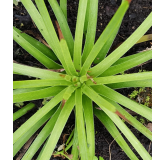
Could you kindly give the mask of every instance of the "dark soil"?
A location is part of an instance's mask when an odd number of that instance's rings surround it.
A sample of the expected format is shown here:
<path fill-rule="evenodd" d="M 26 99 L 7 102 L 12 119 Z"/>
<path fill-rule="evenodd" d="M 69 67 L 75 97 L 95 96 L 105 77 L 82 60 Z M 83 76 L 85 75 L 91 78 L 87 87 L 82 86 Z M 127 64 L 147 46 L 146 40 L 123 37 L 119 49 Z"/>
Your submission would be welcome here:
<path fill-rule="evenodd" d="M 125 16 L 119 31 L 111 49 L 112 50 L 117 47 L 120 43 L 124 42 L 138 27 L 144 20 L 149 14 L 152 10 L 152 0 L 133 0 Z M 121 2 L 121 0 L 99 0 L 98 22 L 97 25 L 96 40 L 105 28 L 108 23 L 113 16 Z M 109 145 L 113 140 L 112 136 L 108 133 L 106 129 L 95 116 L 95 130 L 96 134 L 95 136 L 96 150 L 95 152 L 97 157 L 102 156 L 105 160 L 109 160 Z M 13 24 L 22 31 L 31 30 L 35 33 L 41 34 L 35 27 L 29 15 L 21 3 L 17 6 L 13 6 Z M 41 68 L 45 67 L 41 64 L 34 58 L 29 54 L 15 42 L 13 40 L 13 59 L 18 62 L 24 64 L 31 66 L 36 66 Z M 76 20 L 77 14 L 78 4 L 78 0 L 69 0 L 68 3 L 68 22 L 73 35 L 74 35 L 75 31 Z M 35 113 L 42 104 L 42 100 L 33 101 L 36 105 L 36 107 L 25 115 L 14 122 L 13 127 L 13 132 L 18 128 L 28 119 Z M 111 156 L 112 160 L 130 160 L 126 155 L 121 149 L 115 141 L 111 146 Z M 151 141 L 149 140 L 143 135 L 131 126 L 128 126 L 144 146 L 148 150 L 150 154 L 152 154 Z M 147 47 L 151 47 L 152 43 L 150 41 L 138 44 L 137 44 L 128 51 L 125 55 L 126 56 L 133 54 L 146 49 Z M 59 141 L 59 145 L 63 143 L 62 138 L 64 134 L 69 134 L 73 128 L 74 124 L 74 117 L 72 113 L 65 127 L 62 135 Z M 152 62 L 143 65 L 132 69 L 124 73 L 134 73 L 139 71 L 140 69 L 150 71 L 152 70 Z M 133 87 L 128 89 L 121 89 L 117 91 L 124 95 L 127 96 L 135 89 Z M 13 79 L 16 80 L 30 79 L 29 77 L 25 76 L 14 75 Z M 48 4 L 49 12 L 53 21 L 55 21 L 54 15 L 51 9 Z M 131 147 L 134 152 L 138 157 L 141 160 L 141 158 L 136 152 L 130 144 L 128 143 Z M 147 31 L 146 35 L 152 33 L 152 28 Z M 13 109 L 14 112 L 18 110 L 18 109 L 15 105 Z M 62 158 L 50 158 L 53 160 L 57 160 Z M 33 158 L 36 159 L 38 152 Z M 16 159 L 19 153 L 13 158 Z M 27 104 L 28 102 L 24 103 Z"/>

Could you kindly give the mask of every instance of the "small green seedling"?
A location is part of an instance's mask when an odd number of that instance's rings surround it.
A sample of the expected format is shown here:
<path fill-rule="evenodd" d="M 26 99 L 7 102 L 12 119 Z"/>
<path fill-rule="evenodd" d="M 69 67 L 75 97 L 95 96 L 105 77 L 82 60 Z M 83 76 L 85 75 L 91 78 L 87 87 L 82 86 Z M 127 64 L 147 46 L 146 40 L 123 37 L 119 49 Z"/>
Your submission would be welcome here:
<path fill-rule="evenodd" d="M 16 106 L 20 108 L 25 104 L 22 102 L 18 102 L 14 104 Z"/>
<path fill-rule="evenodd" d="M 131 99 L 136 97 L 137 96 L 139 92 L 136 90 L 134 90 L 129 96 Z"/>

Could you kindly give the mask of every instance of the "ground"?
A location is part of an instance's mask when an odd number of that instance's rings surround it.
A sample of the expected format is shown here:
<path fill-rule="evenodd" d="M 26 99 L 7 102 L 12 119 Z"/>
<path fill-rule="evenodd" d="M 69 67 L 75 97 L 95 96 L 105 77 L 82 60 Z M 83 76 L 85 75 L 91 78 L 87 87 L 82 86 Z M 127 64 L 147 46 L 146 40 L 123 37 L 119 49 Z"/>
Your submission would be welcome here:
<path fill-rule="evenodd" d="M 111 46 L 110 52 L 116 48 L 119 44 L 123 42 L 133 33 L 149 14 L 152 10 L 152 0 L 133 0 L 123 20 L 122 24 L 115 40 L 112 47 Z M 95 123 L 95 142 L 96 148 L 95 152 L 97 157 L 102 156 L 105 160 L 109 160 L 110 155 L 109 152 L 109 145 L 113 140 L 112 136 L 108 133 L 106 129 L 96 117 L 94 117 Z M 99 0 L 98 22 L 97 25 L 96 39 L 98 38 L 116 11 L 122 0 Z M 39 34 L 38 30 L 35 27 L 29 15 L 23 6 L 21 4 L 13 7 L 13 24 L 22 31 L 31 30 L 35 33 Z M 13 59 L 18 62 L 32 66 L 35 66 L 43 68 L 45 67 L 39 63 L 39 62 L 30 55 L 15 42 L 13 40 Z M 78 0 L 69 0 L 68 3 L 68 22 L 73 35 L 74 35 L 76 22 L 78 4 Z M 111 159 L 114 160 L 130 160 L 117 144 L 114 140 L 110 148 L 111 152 Z M 36 107 L 25 115 L 14 122 L 13 127 L 13 132 L 26 121 L 29 117 L 35 113 L 42 104 L 42 100 L 33 101 L 36 105 Z M 151 154 L 152 150 L 151 145 L 151 141 L 149 140 L 139 132 L 135 129 L 130 126 L 129 127 L 144 146 L 149 152 Z M 144 50 L 152 45 L 151 41 L 138 44 L 131 48 L 125 55 L 125 56 L 133 54 Z M 61 145 L 63 140 L 62 139 L 63 135 L 71 133 L 73 127 L 74 121 L 74 114 L 72 113 L 65 127 L 62 135 L 58 143 Z M 139 70 L 143 70 L 152 71 L 152 63 L 150 60 L 148 63 L 134 68 L 124 73 L 131 73 L 138 72 Z M 122 89 L 118 91 L 127 97 L 135 88 L 131 88 L 129 89 Z M 14 75 L 13 78 L 15 80 L 30 79 L 29 77 L 23 76 Z M 51 16 L 52 20 L 55 20 L 54 14 L 48 5 L 49 12 Z M 151 27 L 146 34 L 152 34 L 152 28 Z M 13 112 L 18 111 L 18 107 L 14 107 Z M 136 152 L 133 148 L 132 148 L 140 160 L 141 160 L 140 156 Z M 62 158 L 53 158 L 52 156 L 51 160 L 57 160 Z M 18 157 L 19 153 L 13 158 L 15 159 Z M 34 158 L 37 157 L 38 152 Z M 24 103 L 27 104 L 28 102 Z"/>

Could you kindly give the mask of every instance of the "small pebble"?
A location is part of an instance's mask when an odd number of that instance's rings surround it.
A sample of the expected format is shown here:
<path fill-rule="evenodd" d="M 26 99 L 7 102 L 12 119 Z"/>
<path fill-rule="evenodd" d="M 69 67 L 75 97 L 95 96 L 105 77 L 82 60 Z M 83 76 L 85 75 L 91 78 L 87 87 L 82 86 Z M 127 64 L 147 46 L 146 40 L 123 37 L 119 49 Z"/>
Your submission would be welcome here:
<path fill-rule="evenodd" d="M 136 14 L 135 13 L 131 13 L 129 16 L 131 20 L 132 19 L 136 18 Z"/>
<path fill-rule="evenodd" d="M 133 26 L 132 29 L 135 29 L 135 26 Z"/>
<path fill-rule="evenodd" d="M 112 17 L 110 16 L 114 15 L 115 12 L 112 7 L 108 6 L 107 5 L 105 9 L 106 11 L 106 15 Z"/>

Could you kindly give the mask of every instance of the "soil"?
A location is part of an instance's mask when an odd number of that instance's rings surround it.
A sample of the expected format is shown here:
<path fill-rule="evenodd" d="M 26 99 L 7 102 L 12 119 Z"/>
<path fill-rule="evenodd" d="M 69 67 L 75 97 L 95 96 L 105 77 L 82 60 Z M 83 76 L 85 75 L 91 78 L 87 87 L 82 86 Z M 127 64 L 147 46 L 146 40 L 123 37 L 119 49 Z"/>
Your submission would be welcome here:
<path fill-rule="evenodd" d="M 111 49 L 112 50 L 117 47 L 120 43 L 124 42 L 138 27 L 150 13 L 152 10 L 152 0 L 133 0 L 123 20 L 122 24 L 115 40 Z M 105 28 L 108 23 L 113 16 L 121 2 L 121 0 L 99 0 L 98 21 L 97 26 L 96 39 L 98 39 L 100 35 Z M 105 160 L 109 160 L 109 145 L 113 140 L 112 136 L 108 132 L 98 119 L 95 116 L 95 142 L 96 148 L 95 152 L 97 157 L 102 156 Z M 20 2 L 18 6 L 13 6 L 13 25 L 23 31 L 30 30 L 36 33 L 40 34 L 36 27 L 34 25 L 29 15 Z M 35 66 L 37 67 L 44 68 L 45 67 L 41 64 L 34 58 L 29 54 L 14 41 L 13 42 L 13 59 L 18 62 L 24 64 L 31 66 Z M 79 0 L 69 0 L 68 3 L 68 22 L 72 33 L 74 36 L 75 30 L 76 21 L 78 5 Z M 14 122 L 13 127 L 13 132 L 18 128 L 38 110 L 38 108 L 42 106 L 42 100 L 33 101 L 36 105 L 36 107 L 25 115 Z M 127 156 L 118 145 L 115 140 L 111 146 L 111 156 L 112 160 L 130 160 Z M 150 154 L 152 154 L 151 140 L 149 140 L 143 135 L 131 126 L 128 126 Z M 125 55 L 126 56 L 133 54 L 146 49 L 147 47 L 151 48 L 152 42 L 150 41 L 138 44 L 137 44 L 128 51 Z M 74 113 L 72 113 L 65 127 L 61 137 L 58 143 L 60 146 L 63 142 L 63 135 L 71 133 L 72 129 L 74 126 Z M 124 73 L 134 73 L 140 70 L 144 70 L 151 71 L 152 69 L 152 63 L 150 60 L 149 63 L 143 65 L 132 69 Z M 133 87 L 128 89 L 122 89 L 116 90 L 120 93 L 127 96 L 135 89 Z M 25 80 L 30 78 L 26 76 L 14 75 L 13 78 L 15 80 Z M 52 20 L 54 21 L 56 20 L 54 16 L 53 12 L 47 2 L 48 7 Z M 13 112 L 16 112 L 19 108 L 15 106 L 13 108 Z M 151 27 L 146 34 L 152 34 L 152 29 Z M 134 152 L 138 157 L 141 160 L 141 158 L 132 147 L 131 147 Z M 53 158 L 52 156 L 51 160 L 59 160 L 63 158 Z M 37 152 L 33 159 L 35 160 L 39 152 Z M 18 157 L 19 153 L 13 158 L 15 159 Z M 27 104 L 27 102 L 23 104 Z M 129 142 L 129 146 L 131 146 Z M 35 132 L 38 133 L 39 131 Z"/>

